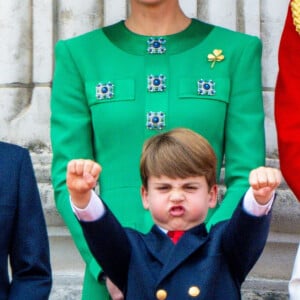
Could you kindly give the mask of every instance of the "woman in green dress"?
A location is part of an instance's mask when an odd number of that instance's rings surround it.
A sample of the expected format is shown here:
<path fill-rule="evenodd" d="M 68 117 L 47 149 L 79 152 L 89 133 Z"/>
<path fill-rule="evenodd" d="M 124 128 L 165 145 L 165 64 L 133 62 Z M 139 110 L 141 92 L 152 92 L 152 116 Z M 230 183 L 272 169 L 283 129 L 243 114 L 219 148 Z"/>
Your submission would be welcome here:
<path fill-rule="evenodd" d="M 212 145 L 218 158 L 218 178 L 224 161 L 225 173 L 224 180 L 226 192 L 222 202 L 209 215 L 206 222 L 208 227 L 230 217 L 240 198 L 247 188 L 249 171 L 265 163 L 264 117 L 261 84 L 261 43 L 258 38 L 205 23 L 185 16 L 180 7 L 178 0 L 131 0 L 131 13 L 128 19 L 74 38 L 58 42 L 55 49 L 56 61 L 51 102 L 51 136 L 53 151 L 52 177 L 57 208 L 71 232 L 74 241 L 86 264 L 82 299 L 109 299 L 101 274 L 101 269 L 90 252 L 80 227 L 72 212 L 65 182 L 67 161 L 77 158 L 88 158 L 98 161 L 103 167 L 101 178 L 101 196 L 111 208 L 123 225 L 146 231 L 153 225 L 149 215 L 141 206 L 140 195 L 140 181 L 138 169 L 141 148 L 145 139 L 159 132 L 177 127 L 187 127 L 205 136 Z"/>

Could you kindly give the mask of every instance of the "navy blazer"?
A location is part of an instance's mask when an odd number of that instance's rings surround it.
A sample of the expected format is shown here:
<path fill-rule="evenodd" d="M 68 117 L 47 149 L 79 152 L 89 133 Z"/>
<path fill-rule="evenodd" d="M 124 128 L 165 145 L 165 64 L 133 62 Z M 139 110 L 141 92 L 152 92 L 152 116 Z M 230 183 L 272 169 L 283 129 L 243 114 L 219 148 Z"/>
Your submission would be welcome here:
<path fill-rule="evenodd" d="M 240 202 L 231 220 L 220 223 L 214 226 L 208 234 L 204 224 L 195 227 L 186 232 L 176 245 L 155 225 L 148 234 L 143 234 L 132 229 L 123 229 L 120 224 L 108 209 L 103 217 L 93 222 L 81 222 L 85 236 L 92 252 L 107 275 L 123 292 L 127 300 L 135 300 L 172 299 L 170 300 L 201 299 L 210 300 L 241 299 L 240 289 L 243 282 L 262 252 L 266 242 L 270 224 L 271 214 L 260 217 L 251 216 L 244 211 Z"/>
<path fill-rule="evenodd" d="M 15 145 L 0 142 L 0 249 L 0 300 L 22 300 L 26 299 L 31 300 L 41 300 L 49 298 L 52 282 L 47 231 L 39 194 L 30 156 L 27 150 Z M 10 268 L 8 265 L 8 258 L 10 263 Z"/>

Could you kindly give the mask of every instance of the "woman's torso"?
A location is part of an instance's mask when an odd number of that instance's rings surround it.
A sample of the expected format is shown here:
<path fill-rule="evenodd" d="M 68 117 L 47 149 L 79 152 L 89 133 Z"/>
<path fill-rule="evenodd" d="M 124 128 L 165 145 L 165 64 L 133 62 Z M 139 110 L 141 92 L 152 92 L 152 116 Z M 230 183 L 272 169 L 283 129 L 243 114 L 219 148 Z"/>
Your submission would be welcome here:
<path fill-rule="evenodd" d="M 126 29 L 123 22 L 88 34 L 72 40 L 70 48 L 84 82 L 85 93 L 92 119 L 95 158 L 103 167 L 101 178 L 101 195 L 124 225 L 135 227 L 146 231 L 152 223 L 142 208 L 140 197 L 139 159 L 143 143 L 147 138 L 159 132 L 176 127 L 188 127 L 203 135 L 212 145 L 218 157 L 218 175 L 223 161 L 226 118 L 230 101 L 234 69 L 238 65 L 239 50 L 243 51 L 245 35 L 209 25 L 193 20 L 192 25 L 183 32 L 156 40 L 149 41 L 149 37 L 133 34 Z M 216 49 L 222 49 L 225 58 L 213 64 L 206 57 Z M 161 47 L 156 48 L 154 42 L 161 42 Z M 162 84 L 155 85 L 155 79 Z M 156 51 L 164 53 L 152 53 Z"/>

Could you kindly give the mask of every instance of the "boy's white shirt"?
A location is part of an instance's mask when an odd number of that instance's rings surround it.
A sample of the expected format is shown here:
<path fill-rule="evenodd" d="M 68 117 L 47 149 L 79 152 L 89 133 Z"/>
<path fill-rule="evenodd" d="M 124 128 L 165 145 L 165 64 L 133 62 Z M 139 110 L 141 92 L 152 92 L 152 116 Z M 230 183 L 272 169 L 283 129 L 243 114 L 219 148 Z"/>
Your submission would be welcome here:
<path fill-rule="evenodd" d="M 76 207 L 73 203 L 71 197 L 70 200 L 72 209 L 78 219 L 82 221 L 89 222 L 94 221 L 100 218 L 104 215 L 105 211 L 105 207 L 102 201 L 94 191 L 92 190 L 91 198 L 87 206 L 83 209 Z M 275 192 L 272 196 L 268 203 L 264 205 L 260 205 L 255 199 L 253 194 L 251 186 L 246 193 L 243 199 L 243 208 L 248 214 L 259 217 L 268 214 L 272 206 L 274 200 Z"/>

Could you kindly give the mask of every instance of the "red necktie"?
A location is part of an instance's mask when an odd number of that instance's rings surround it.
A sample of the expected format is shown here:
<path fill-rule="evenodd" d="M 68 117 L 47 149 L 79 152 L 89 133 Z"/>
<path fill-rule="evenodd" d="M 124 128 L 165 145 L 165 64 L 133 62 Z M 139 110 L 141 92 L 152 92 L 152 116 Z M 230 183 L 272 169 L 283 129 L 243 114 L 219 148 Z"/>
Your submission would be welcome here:
<path fill-rule="evenodd" d="M 181 237 L 184 233 L 186 231 L 175 230 L 177 231 L 168 231 L 167 235 L 170 237 L 174 244 L 176 244 Z"/>

